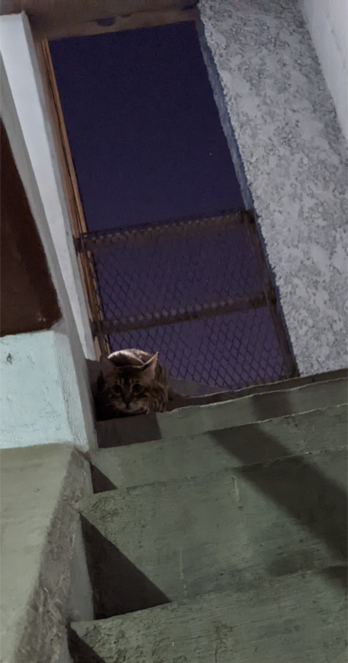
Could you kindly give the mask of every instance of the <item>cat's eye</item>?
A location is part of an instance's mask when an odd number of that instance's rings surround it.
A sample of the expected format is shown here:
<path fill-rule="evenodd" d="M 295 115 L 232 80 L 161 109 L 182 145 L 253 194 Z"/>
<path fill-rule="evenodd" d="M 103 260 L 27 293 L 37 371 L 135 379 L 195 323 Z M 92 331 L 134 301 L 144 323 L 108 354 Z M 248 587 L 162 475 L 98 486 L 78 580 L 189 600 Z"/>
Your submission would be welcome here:
<path fill-rule="evenodd" d="M 143 389 L 142 385 L 138 383 L 134 383 L 136 384 L 133 384 L 132 389 L 133 393 L 140 393 Z"/>
<path fill-rule="evenodd" d="M 121 385 L 117 384 L 113 386 L 113 390 L 115 394 L 120 394 L 122 393 L 122 389 Z"/>

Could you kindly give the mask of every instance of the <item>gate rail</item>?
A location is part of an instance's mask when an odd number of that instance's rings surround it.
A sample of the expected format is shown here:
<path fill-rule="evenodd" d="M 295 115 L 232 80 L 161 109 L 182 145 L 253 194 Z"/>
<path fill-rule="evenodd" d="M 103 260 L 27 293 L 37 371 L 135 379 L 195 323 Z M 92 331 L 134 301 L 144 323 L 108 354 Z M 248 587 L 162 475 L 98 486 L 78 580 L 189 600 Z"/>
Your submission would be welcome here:
<path fill-rule="evenodd" d="M 76 248 L 86 269 L 90 307 L 95 316 L 92 322 L 92 331 L 104 353 L 110 353 L 115 336 L 201 320 L 207 320 L 267 308 L 282 361 L 275 379 L 287 378 L 296 373 L 296 368 L 284 327 L 279 305 L 261 245 L 252 212 L 245 210 L 233 213 L 227 212 L 210 217 L 183 219 L 157 224 L 83 233 L 76 241 Z"/>

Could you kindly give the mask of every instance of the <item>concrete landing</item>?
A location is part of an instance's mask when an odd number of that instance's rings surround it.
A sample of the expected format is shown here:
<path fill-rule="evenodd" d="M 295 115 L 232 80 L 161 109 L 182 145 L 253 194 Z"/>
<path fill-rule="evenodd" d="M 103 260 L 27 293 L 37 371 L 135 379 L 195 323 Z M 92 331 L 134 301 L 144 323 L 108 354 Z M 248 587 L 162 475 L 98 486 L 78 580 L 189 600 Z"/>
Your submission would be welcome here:
<path fill-rule="evenodd" d="M 235 590 L 206 596 L 180 605 L 174 604 L 96 622 L 84 622 L 72 625 L 72 646 L 76 663 L 114 663 L 123 661 L 133 663 L 347 663 L 346 635 L 347 615 L 345 595 L 333 581 L 328 571 L 321 574 L 303 574 L 255 584 L 248 592 Z"/>

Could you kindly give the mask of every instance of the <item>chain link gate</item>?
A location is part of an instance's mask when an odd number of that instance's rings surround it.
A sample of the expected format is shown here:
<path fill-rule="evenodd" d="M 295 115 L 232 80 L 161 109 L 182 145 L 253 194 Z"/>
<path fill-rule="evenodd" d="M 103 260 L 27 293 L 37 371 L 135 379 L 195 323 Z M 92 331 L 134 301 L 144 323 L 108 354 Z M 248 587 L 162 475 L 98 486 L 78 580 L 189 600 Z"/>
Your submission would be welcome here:
<path fill-rule="evenodd" d="M 151 352 L 159 351 L 159 357 L 175 378 L 233 390 L 254 384 L 276 381 L 293 375 L 296 369 L 284 330 L 277 301 L 251 212 L 242 211 L 235 213 L 225 213 L 207 218 L 198 218 L 82 234 L 76 241 L 76 247 L 86 267 L 91 308 L 95 313 L 91 328 L 105 354 L 118 349 L 136 347 Z"/>

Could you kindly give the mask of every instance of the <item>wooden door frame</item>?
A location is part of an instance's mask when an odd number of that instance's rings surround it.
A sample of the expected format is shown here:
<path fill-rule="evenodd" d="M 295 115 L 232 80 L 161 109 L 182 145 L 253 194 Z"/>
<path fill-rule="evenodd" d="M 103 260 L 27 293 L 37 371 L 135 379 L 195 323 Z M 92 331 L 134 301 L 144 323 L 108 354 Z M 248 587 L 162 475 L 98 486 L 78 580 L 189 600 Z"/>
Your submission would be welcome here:
<path fill-rule="evenodd" d="M 29 18 L 34 38 L 38 40 L 46 39 L 51 40 L 74 36 L 83 36 L 118 31 L 132 30 L 140 28 L 156 27 L 179 22 L 196 21 L 198 0 L 104 0 L 102 4 L 96 0 L 1 0 L 0 15 L 15 14 L 25 12 Z"/>
<path fill-rule="evenodd" d="M 51 57 L 47 38 L 34 41 L 45 96 L 47 103 L 52 130 L 64 192 L 69 214 L 73 239 L 77 240 L 81 234 L 87 232 L 87 228 L 68 139 Z M 77 252 L 77 260 L 82 276 L 82 281 L 85 292 L 87 307 L 91 320 L 97 320 L 100 316 L 101 306 L 96 305 L 97 292 L 92 292 L 93 282 L 90 277 L 91 265 L 86 263 L 85 257 Z M 101 345 L 97 338 L 93 338 L 97 358 L 102 354 L 108 354 L 109 348 L 107 343 Z"/>

